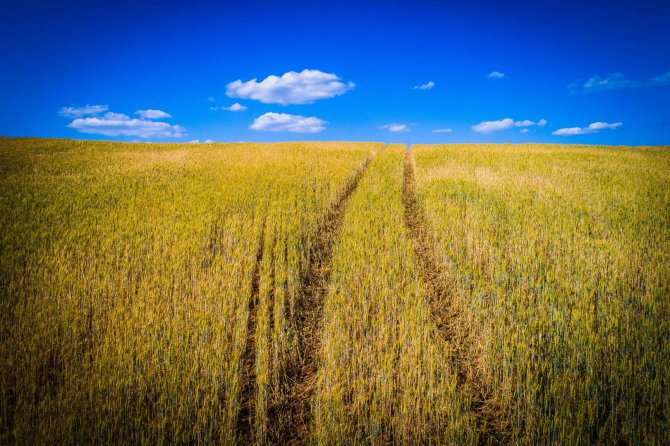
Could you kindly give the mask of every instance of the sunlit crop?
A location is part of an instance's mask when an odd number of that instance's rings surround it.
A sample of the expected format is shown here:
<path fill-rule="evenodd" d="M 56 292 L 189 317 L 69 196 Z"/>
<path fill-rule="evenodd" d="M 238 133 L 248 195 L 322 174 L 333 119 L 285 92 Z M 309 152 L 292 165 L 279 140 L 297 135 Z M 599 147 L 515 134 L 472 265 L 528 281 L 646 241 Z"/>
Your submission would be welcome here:
<path fill-rule="evenodd" d="M 262 441 L 268 436 L 268 408 L 281 398 L 282 367 L 289 363 L 296 334 L 291 319 L 303 267 L 318 221 L 350 175 L 376 146 L 368 144 L 264 144 L 150 145 L 41 140 L 1 140 L 0 145 L 1 310 L 0 375 L 2 442 L 40 443 L 177 442 L 230 442 L 247 434 Z M 256 356 L 249 396 L 242 393 L 248 371 L 243 370 L 250 301 L 254 299 Z M 240 419 L 240 406 L 251 400 L 254 407 L 252 420 Z M 265 253 L 256 265 L 261 243 Z"/>
<path fill-rule="evenodd" d="M 332 273 L 324 309 L 321 360 L 315 402 L 315 440 L 321 444 L 358 443 L 385 444 L 392 442 L 400 444 L 441 443 L 472 443 L 477 436 L 467 405 L 457 391 L 455 374 L 449 363 L 448 346 L 440 339 L 432 322 L 425 288 L 404 221 L 402 190 L 403 163 L 405 146 L 390 146 L 376 157 L 351 200 L 344 218 L 342 233 L 334 251 Z"/>
<path fill-rule="evenodd" d="M 487 398 L 484 407 L 497 415 L 499 437 L 514 442 L 571 444 L 616 443 L 667 444 L 670 439 L 668 416 L 670 409 L 670 228 L 670 151 L 666 148 L 624 148 L 561 146 L 450 145 L 413 147 L 420 201 L 424 205 L 427 224 L 442 262 L 444 281 L 453 285 L 453 299 L 463 360 Z"/>
<path fill-rule="evenodd" d="M 669 149 L 538 145 L 460 145 L 411 147 L 370 143 L 140 144 L 38 139 L 0 139 L 0 444 L 195 444 L 670 444 L 670 156 Z"/>

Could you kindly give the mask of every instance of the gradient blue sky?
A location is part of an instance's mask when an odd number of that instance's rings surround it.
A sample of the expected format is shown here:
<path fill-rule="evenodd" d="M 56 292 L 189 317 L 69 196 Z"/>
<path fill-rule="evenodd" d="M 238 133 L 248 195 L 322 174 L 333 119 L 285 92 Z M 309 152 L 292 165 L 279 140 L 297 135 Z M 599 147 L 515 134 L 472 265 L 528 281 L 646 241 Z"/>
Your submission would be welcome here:
<path fill-rule="evenodd" d="M 364 2 L 222 2 L 182 1 L 124 2 L 0 0 L 0 135 L 90 139 L 192 141 L 363 140 L 414 143 L 461 142 L 554 142 L 600 144 L 670 144 L 670 1 L 596 1 Z M 227 97 L 229 82 L 246 81 L 308 69 L 340 77 L 339 95 L 303 104 L 266 103 L 247 97 Z M 269 131 L 263 121 L 251 128 L 256 118 L 269 112 L 317 119 L 304 121 L 288 116 L 289 129 L 316 132 Z M 131 136 L 80 133 L 105 120 L 121 121 L 110 132 L 129 127 Z M 252 85 L 249 94 L 281 101 L 282 95 L 299 95 L 292 85 L 281 85 L 269 92 Z M 135 115 L 136 110 L 164 110 L 171 118 Z M 108 110 L 86 115 L 78 107 L 103 104 Z M 244 111 L 212 110 L 235 102 L 247 107 Z M 155 129 L 162 129 L 173 136 L 156 136 Z M 431 89 L 412 88 L 433 81 Z M 488 77 L 495 70 L 504 77 Z M 476 127 L 484 121 L 499 121 Z"/>

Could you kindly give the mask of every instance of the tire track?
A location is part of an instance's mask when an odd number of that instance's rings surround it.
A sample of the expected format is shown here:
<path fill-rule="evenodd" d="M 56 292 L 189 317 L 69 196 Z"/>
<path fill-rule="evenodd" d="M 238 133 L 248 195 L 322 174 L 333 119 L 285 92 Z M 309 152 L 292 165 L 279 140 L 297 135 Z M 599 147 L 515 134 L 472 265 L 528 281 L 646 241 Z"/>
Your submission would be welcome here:
<path fill-rule="evenodd" d="M 256 367 L 255 363 L 256 355 L 256 312 L 259 301 L 259 294 L 261 267 L 264 254 L 265 236 L 267 221 L 267 212 L 260 232 L 252 278 L 251 295 L 248 303 L 247 332 L 242 371 L 241 407 L 237 422 L 237 438 L 240 444 L 253 444 L 253 427 L 255 416 L 255 401 Z"/>
<path fill-rule="evenodd" d="M 470 399 L 470 411 L 474 415 L 478 429 L 480 444 L 505 444 L 505 439 L 501 428 L 503 415 L 487 406 L 487 400 L 491 399 L 485 392 L 481 382 L 474 373 L 475 368 L 470 366 L 471 362 L 466 351 L 467 345 L 463 342 L 464 336 L 457 336 L 458 311 L 453 304 L 451 283 L 445 280 L 446 275 L 435 248 L 435 244 L 427 229 L 425 211 L 417 198 L 414 163 L 409 147 L 405 154 L 405 162 L 403 178 L 403 194 L 405 221 L 420 267 L 423 279 L 428 288 L 429 300 L 433 321 L 440 336 L 452 349 L 451 363 L 457 375 L 457 387 L 460 393 Z"/>
<path fill-rule="evenodd" d="M 277 437 L 272 439 L 277 444 L 301 445 L 309 442 L 312 419 L 311 402 L 315 388 L 320 344 L 321 313 L 331 271 L 331 263 L 334 244 L 339 235 L 348 200 L 357 187 L 366 170 L 376 153 L 371 153 L 347 181 L 336 197 L 331 203 L 319 223 L 309 255 L 308 265 L 302 276 L 299 302 L 295 317 L 295 324 L 298 336 L 298 345 L 300 357 L 297 363 L 290 366 L 287 371 L 286 380 L 288 389 L 287 396 L 278 410 L 273 411 L 270 423 L 279 426 Z"/>

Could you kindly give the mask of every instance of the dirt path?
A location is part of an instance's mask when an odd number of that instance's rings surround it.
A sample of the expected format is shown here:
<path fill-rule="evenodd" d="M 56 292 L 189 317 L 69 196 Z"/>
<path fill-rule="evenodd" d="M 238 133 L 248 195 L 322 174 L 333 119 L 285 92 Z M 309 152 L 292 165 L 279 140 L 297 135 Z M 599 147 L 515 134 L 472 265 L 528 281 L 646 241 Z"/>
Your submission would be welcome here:
<path fill-rule="evenodd" d="M 458 316 L 458 311 L 453 304 L 453 294 L 435 249 L 435 244 L 428 232 L 425 217 L 425 212 L 417 198 L 414 165 L 411 150 L 406 150 L 403 184 L 403 197 L 405 209 L 405 221 L 418 258 L 423 278 L 429 292 L 429 302 L 433 320 L 442 339 L 450 345 L 451 363 L 457 376 L 457 387 L 471 401 L 470 408 L 476 420 L 481 444 L 497 444 L 504 443 L 504 439 L 497 426 L 501 425 L 500 417 L 485 403 L 488 399 L 467 355 L 466 333 L 459 332 L 456 323 Z"/>

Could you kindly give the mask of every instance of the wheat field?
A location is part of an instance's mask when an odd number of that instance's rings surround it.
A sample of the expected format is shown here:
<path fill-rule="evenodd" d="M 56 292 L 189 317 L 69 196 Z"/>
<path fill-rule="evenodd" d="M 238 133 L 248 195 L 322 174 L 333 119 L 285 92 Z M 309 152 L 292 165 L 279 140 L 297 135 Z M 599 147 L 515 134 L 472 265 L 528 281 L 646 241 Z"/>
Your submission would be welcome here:
<path fill-rule="evenodd" d="M 1 138 L 0 147 L 0 444 L 173 444 L 670 444 L 670 148 L 543 145 L 394 145 L 336 142 L 193 144 L 153 144 Z"/>

